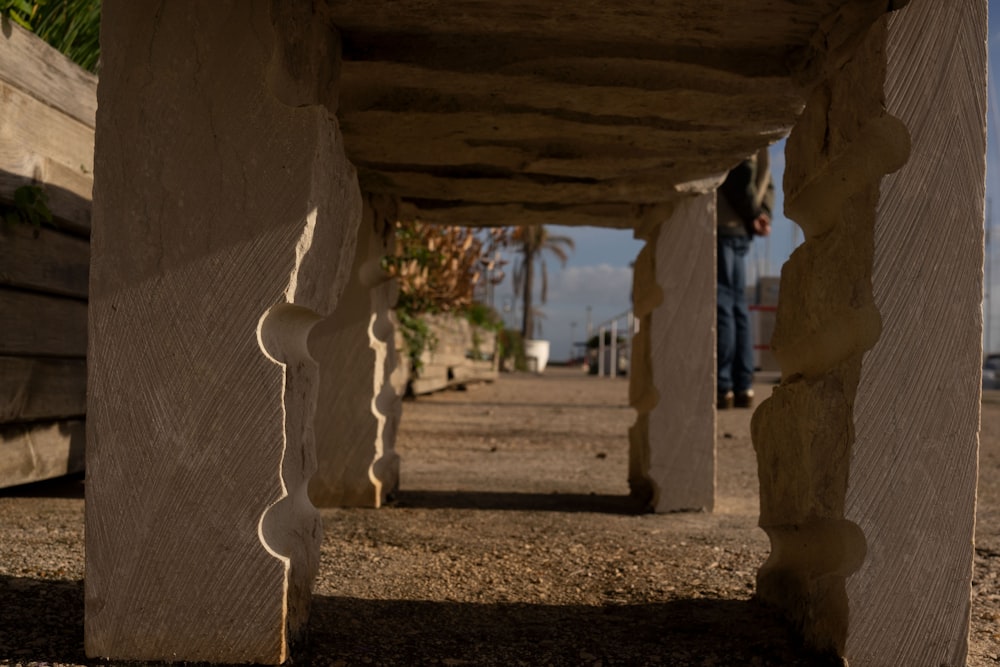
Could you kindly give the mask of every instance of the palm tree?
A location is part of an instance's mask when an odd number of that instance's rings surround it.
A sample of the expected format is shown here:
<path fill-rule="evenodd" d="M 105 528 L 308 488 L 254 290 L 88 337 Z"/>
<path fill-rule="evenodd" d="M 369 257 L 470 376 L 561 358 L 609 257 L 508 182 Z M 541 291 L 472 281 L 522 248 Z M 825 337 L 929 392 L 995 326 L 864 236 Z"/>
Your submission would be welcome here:
<path fill-rule="evenodd" d="M 545 226 L 522 226 L 514 229 L 511 235 L 512 243 L 521 253 L 521 260 L 514 272 L 514 284 L 515 292 L 521 292 L 523 314 L 521 334 L 526 340 L 533 337 L 536 312 L 533 308 L 534 278 L 535 261 L 539 261 L 541 273 L 541 305 L 547 302 L 547 271 L 544 253 L 550 253 L 556 257 L 564 268 L 570 253 L 575 247 L 573 239 L 567 236 L 551 235 Z"/>

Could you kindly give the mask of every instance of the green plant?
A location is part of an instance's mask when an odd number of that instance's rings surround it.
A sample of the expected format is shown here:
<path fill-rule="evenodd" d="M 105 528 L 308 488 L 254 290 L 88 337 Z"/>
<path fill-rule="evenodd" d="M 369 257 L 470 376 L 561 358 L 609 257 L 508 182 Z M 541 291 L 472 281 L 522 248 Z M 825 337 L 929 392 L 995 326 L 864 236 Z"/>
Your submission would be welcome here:
<path fill-rule="evenodd" d="M 523 371 L 527 370 L 527 362 L 524 349 L 523 337 L 520 331 L 513 329 L 503 329 L 498 335 L 498 354 L 503 362 L 505 368 Z"/>
<path fill-rule="evenodd" d="M 421 356 L 425 350 L 432 351 L 437 347 L 437 340 L 426 321 L 416 314 L 412 314 L 405 310 L 397 310 L 396 313 L 407 354 L 414 372 L 418 374 L 423 365 Z"/>
<path fill-rule="evenodd" d="M 493 248 L 494 230 L 477 230 L 461 227 L 433 225 L 417 221 L 397 222 L 395 232 L 395 246 L 393 254 L 383 258 L 383 267 L 388 274 L 398 279 L 400 287 L 400 295 L 397 307 L 413 313 L 463 312 L 472 305 L 475 289 L 482 275 L 482 268 Z M 502 273 L 495 280 L 502 279 Z"/>
<path fill-rule="evenodd" d="M 24 185 L 14 191 L 12 204 L 0 204 L 0 212 L 5 223 L 10 224 L 23 223 L 33 225 L 36 229 L 40 229 L 42 222 L 52 223 L 53 216 L 47 204 L 48 196 L 41 186 L 35 185 Z"/>
<path fill-rule="evenodd" d="M 503 323 L 502 319 L 495 309 L 488 305 L 477 302 L 473 302 L 465 311 L 465 316 L 471 325 L 484 329 L 498 332 L 503 329 Z"/>
<path fill-rule="evenodd" d="M 101 8 L 101 0 L 0 0 L 0 16 L 5 16 L 37 35 L 83 68 L 93 72 L 97 71 L 100 59 L 100 44 L 99 40 Z"/>
<path fill-rule="evenodd" d="M 471 321 L 495 330 L 500 328 L 500 318 L 492 309 L 476 304 L 473 299 L 476 287 L 482 277 L 484 268 L 495 271 L 499 261 L 494 258 L 504 230 L 478 230 L 460 227 L 431 225 L 417 221 L 396 222 L 394 252 L 382 259 L 383 270 L 398 280 L 400 289 L 399 298 L 395 308 L 402 335 L 416 373 L 422 366 L 420 358 L 424 350 L 433 348 L 436 342 L 420 315 L 426 313 L 453 313 L 465 315 Z M 491 273 L 491 280 L 502 280 L 502 272 Z"/>

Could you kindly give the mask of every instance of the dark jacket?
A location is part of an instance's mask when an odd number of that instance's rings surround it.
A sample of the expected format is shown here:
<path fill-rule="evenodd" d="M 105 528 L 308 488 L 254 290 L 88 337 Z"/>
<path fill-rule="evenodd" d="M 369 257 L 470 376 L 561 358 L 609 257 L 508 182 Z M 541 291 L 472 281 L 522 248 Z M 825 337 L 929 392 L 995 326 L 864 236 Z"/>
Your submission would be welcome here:
<path fill-rule="evenodd" d="M 774 198 L 773 180 L 770 175 L 769 158 L 766 147 L 739 164 L 730 171 L 717 193 L 717 232 L 719 236 L 753 236 L 753 221 L 763 213 L 771 215 Z"/>

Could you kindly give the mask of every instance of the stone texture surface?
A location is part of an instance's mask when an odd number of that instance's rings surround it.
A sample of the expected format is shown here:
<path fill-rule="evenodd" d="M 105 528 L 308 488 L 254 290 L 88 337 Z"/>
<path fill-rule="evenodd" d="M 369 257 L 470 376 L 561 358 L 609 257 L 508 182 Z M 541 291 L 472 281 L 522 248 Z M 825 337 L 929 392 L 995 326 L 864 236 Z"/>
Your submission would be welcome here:
<path fill-rule="evenodd" d="M 640 332 L 633 340 L 633 366 L 630 378 L 630 401 L 638 413 L 636 423 L 630 430 L 629 482 L 632 492 L 656 511 L 712 510 L 715 499 L 715 282 L 715 193 L 679 201 L 669 218 L 647 232 L 641 228 L 636 233 L 648 241 L 637 259 L 633 291 L 634 313 L 640 320 Z"/>
<path fill-rule="evenodd" d="M 339 106 L 347 150 L 365 190 L 403 197 L 403 215 L 452 224 L 583 224 L 629 228 L 642 218 L 646 206 L 682 199 L 686 184 L 723 172 L 765 144 L 785 135 L 801 111 L 810 87 L 854 49 L 859 34 L 885 11 L 886 3 L 873 0 L 776 0 L 763 3 L 705 3 L 697 0 L 602 2 L 540 7 L 526 0 L 450 3 L 423 0 L 326 2 L 324 10 L 341 34 L 344 56 Z"/>
<path fill-rule="evenodd" d="M 392 222 L 369 203 L 366 207 L 358 235 L 356 254 L 350 277 L 336 311 L 311 331 L 308 348 L 320 367 L 320 387 L 315 421 L 317 469 L 309 484 L 309 496 L 318 507 L 348 506 L 379 507 L 398 486 L 399 460 L 393 445 L 400 416 L 402 395 L 396 392 L 388 380 L 398 363 L 393 326 L 389 319 L 390 310 L 396 299 L 397 287 L 381 269 L 380 260 L 391 252 Z"/>
<path fill-rule="evenodd" d="M 879 179 L 907 159 L 906 128 L 882 107 L 884 26 L 867 33 L 888 8 L 884 0 L 776 0 L 766 3 L 586 3 L 544 10 L 522 0 L 454 5 L 425 0 L 313 2 L 131 3 L 117 0 L 104 5 L 105 60 L 98 112 L 88 431 L 87 653 L 114 658 L 278 662 L 287 658 L 289 636 L 303 624 L 317 555 L 318 523 L 305 489 L 313 467 L 313 419 L 322 379 L 308 348 L 309 331 L 331 315 L 350 274 L 361 205 L 354 162 L 365 191 L 402 200 L 400 215 L 467 224 L 566 223 L 647 228 L 692 194 L 709 192 L 727 167 L 787 131 L 810 100 L 789 145 L 786 204 L 808 239 L 788 264 L 774 344 L 786 380 L 753 425 L 762 481 L 761 520 L 774 548 L 758 579 L 760 598 L 787 608 L 815 644 L 840 653 L 853 645 L 847 585 L 866 553 L 862 516 L 844 514 L 850 488 L 863 355 L 878 340 L 882 325 L 872 289 Z M 652 314 L 657 296 L 649 281 L 637 293 Z M 650 434 L 654 405 L 648 392 L 640 398 Z M 645 279 L 657 282 L 658 248 Z M 647 338 L 648 369 L 658 355 Z M 706 387 L 704 357 L 694 357 Z M 846 64 L 861 44 L 865 55 Z"/>
<path fill-rule="evenodd" d="M 985 95 L 984 2 L 947 5 L 916 1 L 873 29 L 854 59 L 814 92 L 787 145 L 786 212 L 802 225 L 806 240 L 784 267 L 773 350 L 781 365 L 783 383 L 755 415 L 753 428 L 761 485 L 761 524 L 772 541 L 772 554 L 758 573 L 759 597 L 784 609 L 802 628 L 809 643 L 837 651 L 853 664 L 965 665 L 971 577 L 981 351 L 981 282 Z M 939 42 L 926 26 L 944 26 L 954 42 Z M 909 157 L 907 167 L 882 181 L 881 175 L 898 170 Z"/>
<path fill-rule="evenodd" d="M 857 569 L 865 555 L 864 534 L 843 515 L 853 435 L 852 416 L 863 353 L 879 338 L 880 320 L 871 292 L 871 270 L 880 175 L 899 167 L 907 155 L 906 135 L 890 150 L 874 151 L 864 138 L 870 127 L 893 126 L 882 105 L 885 25 L 874 28 L 856 57 L 815 91 L 786 146 L 786 210 L 803 228 L 806 240 L 783 267 L 780 299 L 772 349 L 782 368 L 782 384 L 754 415 L 753 432 L 761 484 L 761 525 L 772 540 L 772 554 L 757 574 L 760 598 L 785 610 L 802 628 L 808 642 L 842 653 L 848 632 L 846 576 Z M 868 170 L 857 170 L 841 167 L 851 161 L 868 163 Z"/>
<path fill-rule="evenodd" d="M 103 76 L 99 97 L 90 323 L 88 430 L 86 637 L 88 655 L 119 659 L 281 663 L 287 656 L 288 640 L 305 621 L 322 529 L 305 487 L 314 466 L 312 423 L 319 377 L 305 344 L 311 326 L 331 313 L 350 270 L 362 207 L 354 170 L 344 157 L 337 124 L 321 101 L 302 92 L 333 85 L 293 56 L 321 47 L 309 31 L 280 15 L 273 26 L 269 2 L 104 3 L 102 16 Z"/>
<path fill-rule="evenodd" d="M 881 664 L 890 656 L 901 665 L 958 666 L 966 664 L 979 446 L 983 272 L 983 238 L 985 159 L 987 2 L 976 0 L 937 3 L 932 0 L 912 0 L 906 9 L 891 16 L 886 50 L 887 70 L 885 97 L 887 112 L 905 122 L 912 142 L 909 162 L 883 181 L 874 233 L 872 292 L 882 320 L 882 336 L 863 357 L 854 412 L 854 433 L 844 515 L 866 535 L 867 555 L 859 570 L 847 579 L 850 627 L 845 653 L 852 664 Z"/>
<path fill-rule="evenodd" d="M 401 352 L 400 373 L 394 381 L 399 391 L 416 395 L 428 394 L 449 388 L 462 387 L 472 383 L 495 381 L 499 374 L 499 361 L 496 356 L 497 342 L 495 332 L 473 325 L 464 317 L 443 313 L 420 315 L 421 319 L 427 324 L 430 334 L 430 345 L 421 353 L 419 369 L 413 368 L 405 349 L 405 342 L 401 333 L 397 331 L 396 339 L 397 347 Z"/>

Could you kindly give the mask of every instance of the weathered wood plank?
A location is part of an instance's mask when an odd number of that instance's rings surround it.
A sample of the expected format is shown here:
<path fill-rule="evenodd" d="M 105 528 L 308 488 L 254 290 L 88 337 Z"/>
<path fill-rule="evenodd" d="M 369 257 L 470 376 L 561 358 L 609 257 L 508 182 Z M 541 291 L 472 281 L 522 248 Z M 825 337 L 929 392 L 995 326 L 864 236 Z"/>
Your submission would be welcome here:
<path fill-rule="evenodd" d="M 90 128 L 95 127 L 97 77 L 83 69 L 38 37 L 10 21 L 5 20 L 0 35 L 0 80 L 5 81 L 31 95 L 37 99 L 69 115 Z"/>
<path fill-rule="evenodd" d="M 92 195 L 93 175 L 94 130 L 89 127 L 12 86 L 0 82 L 0 198 L 12 200 L 14 190 L 22 185 L 39 181 L 50 195 L 49 206 L 55 216 L 68 222 L 75 228 L 85 232 L 89 229 L 90 211 L 87 205 Z"/>
<path fill-rule="evenodd" d="M 78 420 L 50 424 L 25 426 L 13 425 L 0 427 L 0 487 L 8 487 L 58 477 L 83 470 L 85 459 L 85 422 Z"/>
<path fill-rule="evenodd" d="M 79 300 L 55 297 L 7 289 L 0 289 L 0 313 L 5 314 L 4 326 L 0 332 L 0 355 L 76 357 L 85 357 L 87 353 L 87 304 Z"/>
<path fill-rule="evenodd" d="M 0 357 L 0 423 L 5 423 L 82 416 L 86 413 L 86 362 L 82 359 L 37 359 L 18 357 Z"/>
<path fill-rule="evenodd" d="M 46 228 L 37 229 L 27 225 L 0 225 L 0 284 L 62 295 L 85 298 L 88 290 L 89 260 L 89 243 L 85 240 Z"/>

